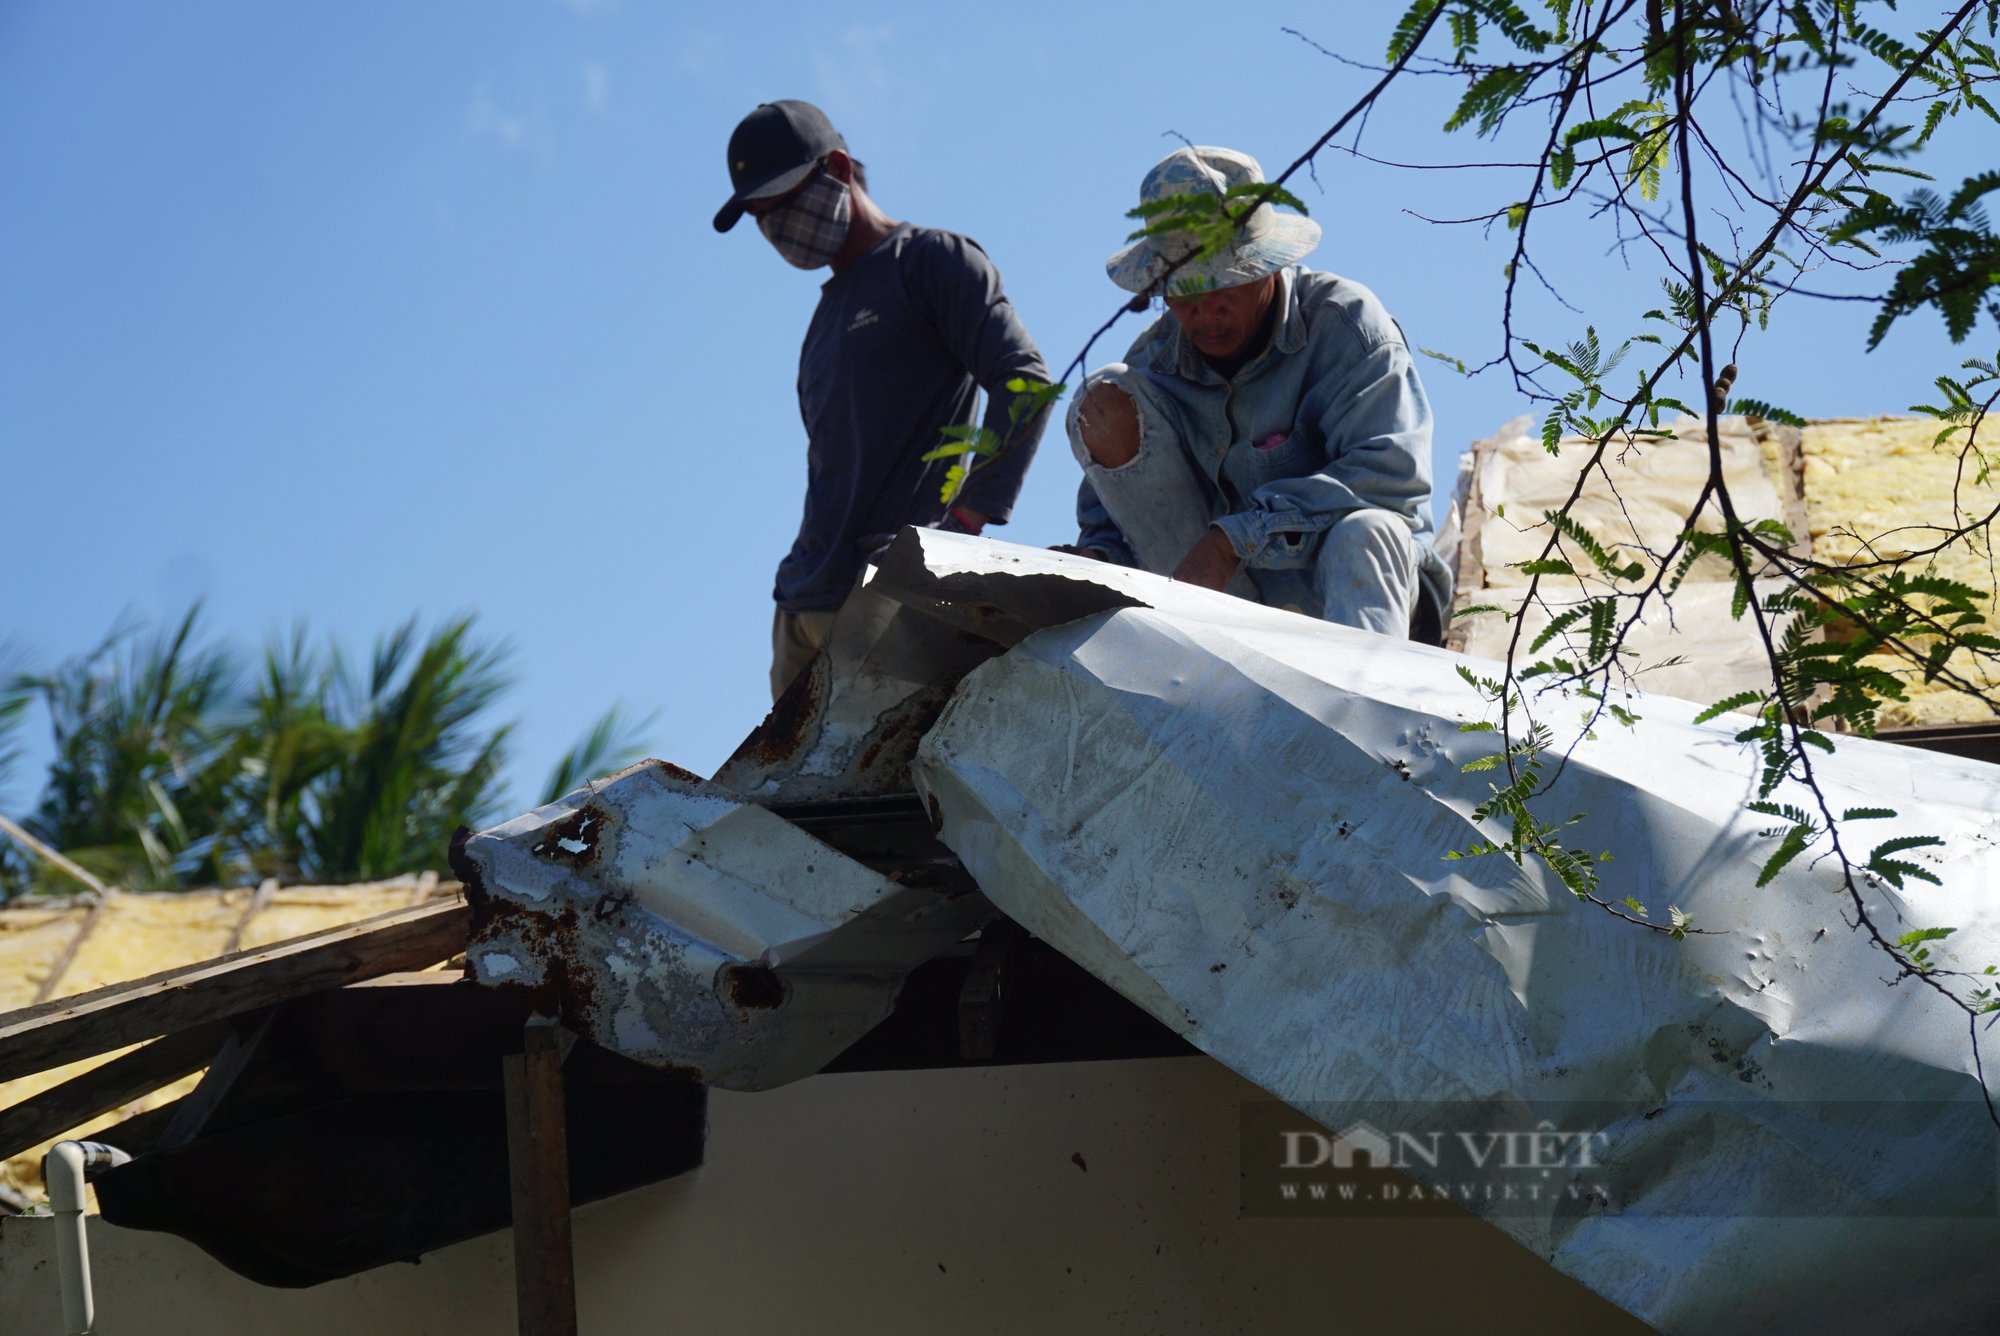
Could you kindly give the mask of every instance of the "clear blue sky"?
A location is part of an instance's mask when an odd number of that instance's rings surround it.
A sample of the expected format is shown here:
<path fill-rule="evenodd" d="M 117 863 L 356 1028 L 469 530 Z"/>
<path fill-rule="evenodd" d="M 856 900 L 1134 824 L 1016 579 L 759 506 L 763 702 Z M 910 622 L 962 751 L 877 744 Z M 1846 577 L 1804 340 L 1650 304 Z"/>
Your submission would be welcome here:
<path fill-rule="evenodd" d="M 795 531 L 805 463 L 793 389 L 797 349 L 818 291 L 748 228 L 714 234 L 728 132 L 756 102 L 787 96 L 817 101 L 843 130 L 891 216 L 967 232 L 987 247 L 1051 364 L 1061 367 L 1122 297 L 1102 275 L 1143 172 L 1181 136 L 1253 152 L 1275 173 L 1371 81 L 1280 31 L 1286 24 L 1351 55 L 1378 60 L 1401 3 L 730 5 L 538 0 L 402 4 L 11 0 L 0 8 L 0 543 L 0 638 L 43 667 L 91 645 L 126 611 L 161 622 L 205 597 L 210 628 L 249 649 L 299 617 L 357 650 L 402 618 L 476 611 L 486 632 L 515 646 L 518 798 L 609 702 L 660 712 L 655 754 L 708 772 L 766 709 L 770 575 Z M 1505 237 L 1418 221 L 1503 206 L 1513 189 L 1498 173 L 1391 171 L 1330 151 L 1299 191 L 1327 234 L 1312 263 L 1369 283 L 1419 344 L 1482 360 L 1494 347 Z M 1746 354 L 1740 391 L 1821 416 L 1901 411 L 1962 356 L 1925 317 L 1864 357 L 1865 307 L 1804 306 Z M 1453 86 L 1435 78 L 1394 97 L 1373 115 L 1361 147 L 1387 159 L 1442 163 L 1490 151 L 1440 130 Z M 1544 259 L 1570 299 L 1611 332 L 1652 302 L 1592 234 L 1553 232 Z M 1525 407 L 1499 377 L 1462 381 L 1441 367 L 1426 373 L 1438 417 L 1436 480 L 1447 495 L 1459 451 Z M 1068 540 L 1076 471 L 1058 432 L 1048 438 L 1007 538 L 1039 544 Z M 1586 321 L 1529 296 L 1536 329 L 1573 338 Z M 1992 161 L 1991 125 L 1961 135 L 1959 165 Z M 0 802 L 19 812 L 39 780 L 37 751 Z M 1091 359 L 1109 360 L 1141 325 L 1130 317 Z"/>

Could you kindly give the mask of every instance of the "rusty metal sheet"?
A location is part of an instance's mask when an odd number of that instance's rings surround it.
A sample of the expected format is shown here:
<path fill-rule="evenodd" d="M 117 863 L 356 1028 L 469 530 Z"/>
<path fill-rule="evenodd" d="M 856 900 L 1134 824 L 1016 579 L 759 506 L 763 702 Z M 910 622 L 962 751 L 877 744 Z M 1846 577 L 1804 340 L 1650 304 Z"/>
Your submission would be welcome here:
<path fill-rule="evenodd" d="M 768 1088 L 815 1072 L 888 1014 L 907 971 L 969 933 L 993 911 L 976 891 L 898 882 L 844 856 L 778 816 L 680 768 L 649 760 L 490 830 L 472 835 L 454 849 L 454 865 L 475 906 L 468 967 L 481 984 L 529 989 L 541 1006 L 608 1049 L 656 1067 L 687 1070 L 709 1084 L 738 1089 Z"/>
<path fill-rule="evenodd" d="M 605 1047 L 654 1066 L 687 1068 L 709 1083 L 743 1089 L 770 1087 L 814 1072 L 887 1015 L 906 972 L 966 935 L 994 912 L 947 851 L 899 833 L 872 870 L 772 811 L 813 812 L 815 822 L 839 824 L 845 813 L 911 793 L 910 759 L 963 676 L 1042 624 L 1134 602 L 1120 587 L 1132 573 L 1096 566 L 1105 583 L 1074 579 L 1075 558 L 1054 557 L 1049 570 L 1031 550 L 908 530 L 838 616 L 828 646 L 710 781 L 658 761 L 642 764 L 461 843 L 453 860 L 476 906 L 469 968 L 483 984 L 524 988 Z M 934 572 L 940 550 L 980 564 L 1003 548 L 1021 568 L 1032 606 L 1023 619 L 963 593 L 959 577 Z"/>
<path fill-rule="evenodd" d="M 1041 627 L 1141 601 L 1129 591 L 1135 571 L 1036 549 L 914 528 L 900 534 L 838 614 L 826 651 L 819 655 L 714 776 L 715 782 L 758 802 L 772 805 L 909 792 L 909 763 L 919 742 L 965 673 Z M 1010 582 L 1004 606 L 979 592 L 996 578 Z"/>
<path fill-rule="evenodd" d="M 965 672 L 999 651 L 998 646 L 864 587 L 851 596 L 836 618 L 827 650 L 818 655 L 714 776 L 715 783 L 763 804 L 779 804 L 909 792 L 908 764 L 917 744 Z"/>

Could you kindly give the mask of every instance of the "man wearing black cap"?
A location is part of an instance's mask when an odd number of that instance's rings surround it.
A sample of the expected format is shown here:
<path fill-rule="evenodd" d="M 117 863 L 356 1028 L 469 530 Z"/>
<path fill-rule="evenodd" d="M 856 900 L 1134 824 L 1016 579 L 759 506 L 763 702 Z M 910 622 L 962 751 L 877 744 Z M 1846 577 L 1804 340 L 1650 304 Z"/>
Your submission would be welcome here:
<path fill-rule="evenodd" d="M 815 654 L 863 567 L 903 526 L 915 524 L 973 533 L 1007 519 L 1042 431 L 1045 413 L 1012 423 L 1010 382 L 1047 383 L 1048 369 L 1005 295 L 998 272 L 978 244 L 958 234 L 893 221 L 870 200 L 861 168 L 823 113 L 805 102 L 787 100 L 761 105 L 736 127 L 727 151 L 732 193 L 713 220 L 726 233 L 747 212 L 783 259 L 803 270 L 832 267 L 801 352 L 797 391 L 809 443 L 809 478 L 802 526 L 776 577 L 771 682 L 775 698 Z M 948 506 L 942 497 L 949 459 L 923 460 L 945 441 L 946 428 L 970 427 L 980 389 L 988 396 L 983 425 L 1005 449 L 971 473 Z"/>

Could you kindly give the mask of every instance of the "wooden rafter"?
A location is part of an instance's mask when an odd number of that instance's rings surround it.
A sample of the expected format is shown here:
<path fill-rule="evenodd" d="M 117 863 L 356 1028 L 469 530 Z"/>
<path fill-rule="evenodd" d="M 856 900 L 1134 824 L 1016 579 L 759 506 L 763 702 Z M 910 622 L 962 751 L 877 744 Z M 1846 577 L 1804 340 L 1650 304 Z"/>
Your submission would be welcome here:
<path fill-rule="evenodd" d="M 59 1134 L 113 1111 L 207 1065 L 229 1033 L 224 1023 L 216 1022 L 155 1041 L 0 1111 L 0 1159 L 7 1159 Z"/>
<path fill-rule="evenodd" d="M 502 1056 L 515 1258 L 518 1332 L 523 1336 L 575 1336 L 577 1328 L 565 1098 L 562 1065 L 575 1037 L 546 1018 L 533 1017 L 524 1029 L 522 1053 Z"/>
<path fill-rule="evenodd" d="M 165 1034 L 266 1007 L 302 995 L 390 973 L 433 966 L 465 948 L 470 912 L 462 901 L 454 900 L 392 911 L 340 927 L 0 1015 L 0 1082 Z"/>

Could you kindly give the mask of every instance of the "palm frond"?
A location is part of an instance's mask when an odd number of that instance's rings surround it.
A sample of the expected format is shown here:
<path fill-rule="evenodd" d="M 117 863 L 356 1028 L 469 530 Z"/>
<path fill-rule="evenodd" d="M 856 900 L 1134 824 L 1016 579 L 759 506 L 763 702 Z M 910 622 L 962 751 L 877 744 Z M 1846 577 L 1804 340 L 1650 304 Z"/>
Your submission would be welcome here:
<path fill-rule="evenodd" d="M 597 719 L 583 737 L 560 757 L 551 771 L 537 805 L 553 802 L 591 777 L 609 773 L 644 757 L 650 746 L 646 736 L 657 720 L 657 712 L 635 721 L 619 706 L 615 704 Z"/>
<path fill-rule="evenodd" d="M 476 824 L 489 815 L 500 797 L 497 775 L 505 756 L 506 729 L 483 731 L 477 722 L 511 683 L 502 669 L 509 650 L 473 639 L 471 618 L 459 618 L 438 628 L 418 648 L 414 618 L 377 642 L 364 692 L 351 692 L 361 706 L 357 717 L 343 721 L 354 733 L 351 751 L 327 771 L 304 842 L 308 862 L 318 875 L 378 877 L 435 865 L 450 831 L 459 824 Z"/>

